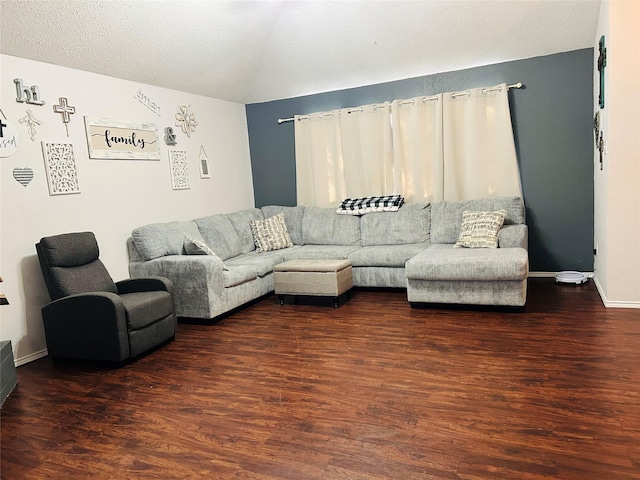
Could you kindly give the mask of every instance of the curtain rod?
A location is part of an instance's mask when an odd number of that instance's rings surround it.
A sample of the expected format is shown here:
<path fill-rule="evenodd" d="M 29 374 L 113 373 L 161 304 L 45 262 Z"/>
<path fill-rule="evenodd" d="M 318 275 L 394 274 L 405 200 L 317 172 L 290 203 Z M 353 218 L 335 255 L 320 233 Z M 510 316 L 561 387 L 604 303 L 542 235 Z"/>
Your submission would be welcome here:
<path fill-rule="evenodd" d="M 280 124 L 293 121 L 295 119 L 292 117 L 290 118 L 281 118 L 277 119 L 277 123 Z M 516 89 L 522 88 L 523 84 L 519 81 L 518 83 L 507 85 L 507 89 L 518 88 Z M 492 89 L 485 89 L 485 91 L 490 91 L 494 89 Z"/>

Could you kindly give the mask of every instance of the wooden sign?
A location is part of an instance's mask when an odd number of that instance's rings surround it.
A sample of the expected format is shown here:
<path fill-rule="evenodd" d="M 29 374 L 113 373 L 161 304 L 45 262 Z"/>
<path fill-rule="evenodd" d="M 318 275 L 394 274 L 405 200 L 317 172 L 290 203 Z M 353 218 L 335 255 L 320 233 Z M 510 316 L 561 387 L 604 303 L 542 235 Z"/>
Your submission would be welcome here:
<path fill-rule="evenodd" d="M 157 128 L 155 124 L 145 123 L 141 124 L 103 118 L 85 117 L 85 125 L 90 159 L 121 159 L 144 160 L 160 160 L 160 154 Z"/>

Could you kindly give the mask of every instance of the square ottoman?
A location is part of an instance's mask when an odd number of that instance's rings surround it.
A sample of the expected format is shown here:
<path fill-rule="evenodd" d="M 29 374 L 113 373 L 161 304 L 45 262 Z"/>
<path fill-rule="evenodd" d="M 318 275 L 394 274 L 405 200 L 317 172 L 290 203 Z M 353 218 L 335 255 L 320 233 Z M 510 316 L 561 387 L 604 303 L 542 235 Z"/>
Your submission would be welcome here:
<path fill-rule="evenodd" d="M 284 295 L 332 296 L 334 300 L 334 307 L 338 307 L 338 297 L 353 287 L 352 274 L 352 267 L 349 260 L 308 259 L 310 260 L 292 260 L 274 266 L 274 292 L 279 295 L 280 303 L 284 305 Z"/>

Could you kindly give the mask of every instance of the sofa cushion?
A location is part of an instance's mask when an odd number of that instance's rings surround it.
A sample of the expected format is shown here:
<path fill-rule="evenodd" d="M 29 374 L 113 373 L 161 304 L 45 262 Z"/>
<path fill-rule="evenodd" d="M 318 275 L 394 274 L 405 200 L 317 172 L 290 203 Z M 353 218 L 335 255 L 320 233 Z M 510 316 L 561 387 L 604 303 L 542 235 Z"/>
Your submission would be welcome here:
<path fill-rule="evenodd" d="M 431 209 L 431 219 L 430 242 L 440 244 L 454 244 L 458 239 L 462 222 L 462 215 L 464 211 L 495 211 L 503 209 L 507 212 L 504 223 L 505 225 L 514 224 L 523 224 L 525 221 L 525 211 L 524 206 L 520 197 L 497 197 L 474 200 L 454 201 L 449 201 L 433 202 Z"/>
<path fill-rule="evenodd" d="M 255 267 L 248 265 L 240 265 L 231 267 L 226 271 L 223 272 L 223 284 L 225 288 L 232 287 L 257 279 L 257 273 Z"/>
<path fill-rule="evenodd" d="M 501 228 L 498 233 L 498 248 L 513 248 L 518 247 L 528 249 L 528 229 L 527 225 L 521 224 L 519 225 L 508 225 Z"/>
<path fill-rule="evenodd" d="M 396 212 L 384 212 L 364 214 L 361 218 L 361 240 L 363 246 L 372 245 L 393 245 L 423 243 L 429 241 L 430 219 L 430 208 L 429 203 L 406 203 Z"/>
<path fill-rule="evenodd" d="M 522 280 L 528 277 L 528 255 L 526 250 L 522 248 L 488 249 L 469 249 L 455 248 L 449 244 L 432 244 L 419 254 L 407 261 L 405 268 L 407 279 L 454 281 L 485 281 Z"/>
<path fill-rule="evenodd" d="M 226 264 L 230 267 L 241 266 L 251 266 L 255 269 L 258 276 L 263 277 L 273 272 L 274 266 L 284 261 L 284 257 L 281 250 L 269 252 L 257 253 L 256 251 L 241 255 L 237 257 L 227 260 Z"/>
<path fill-rule="evenodd" d="M 272 217 L 262 220 L 251 220 L 250 225 L 257 253 L 267 252 L 294 246 L 286 228 L 283 212 Z"/>
<path fill-rule="evenodd" d="M 280 250 L 282 253 L 285 261 L 297 259 L 347 259 L 349 255 L 361 248 L 357 246 L 327 245 L 305 245 L 303 246 L 295 246 L 289 249 Z"/>
<path fill-rule="evenodd" d="M 396 245 L 387 245 L 365 246 L 349 254 L 348 258 L 354 267 L 387 267 L 404 268 L 406 262 L 411 258 L 425 249 L 429 245 L 426 243 L 416 243 L 418 244 Z"/>
<path fill-rule="evenodd" d="M 463 219 L 458 240 L 453 247 L 480 248 L 498 248 L 498 233 L 504 222 L 506 210 L 499 210 L 494 212 L 471 212 L 467 211 L 463 212 Z"/>
<path fill-rule="evenodd" d="M 205 242 L 223 261 L 241 254 L 242 252 L 242 245 L 241 240 L 228 217 L 222 214 L 218 214 L 205 217 L 194 220 L 201 235 Z"/>
<path fill-rule="evenodd" d="M 261 210 L 257 208 L 252 208 L 228 214 L 226 214 L 227 218 L 229 219 L 240 239 L 242 248 L 242 253 L 247 253 L 256 249 L 250 225 L 250 221 L 261 220 L 265 218 L 263 215 Z"/>
<path fill-rule="evenodd" d="M 288 232 L 292 241 L 296 245 L 303 245 L 302 225 L 305 208 L 304 206 L 297 206 L 293 207 L 270 205 L 261 207 L 264 218 L 268 218 L 274 216 L 279 213 L 283 213 Z"/>
<path fill-rule="evenodd" d="M 202 240 L 199 230 L 195 223 L 191 221 L 175 221 L 177 222 L 160 223 L 152 224 L 136 228 L 132 232 L 132 239 L 140 255 L 146 260 L 150 260 L 168 255 L 181 255 L 184 251 L 184 238 L 190 237 Z"/>
<path fill-rule="evenodd" d="M 348 215 L 338 215 L 333 208 L 305 207 L 302 227 L 303 241 L 304 245 L 361 245 L 360 217 Z"/>

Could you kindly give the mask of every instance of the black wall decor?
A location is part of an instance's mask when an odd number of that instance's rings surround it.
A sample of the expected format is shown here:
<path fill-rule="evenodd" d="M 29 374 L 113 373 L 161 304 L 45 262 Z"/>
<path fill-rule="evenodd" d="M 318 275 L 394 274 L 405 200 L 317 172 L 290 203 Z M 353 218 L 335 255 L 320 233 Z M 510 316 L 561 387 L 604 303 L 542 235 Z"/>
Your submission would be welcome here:
<path fill-rule="evenodd" d="M 597 67 L 599 71 L 599 107 L 604 109 L 605 103 L 605 78 L 606 56 L 607 58 L 605 43 L 605 37 L 601 36 L 599 43 L 599 55 L 597 61 Z"/>

